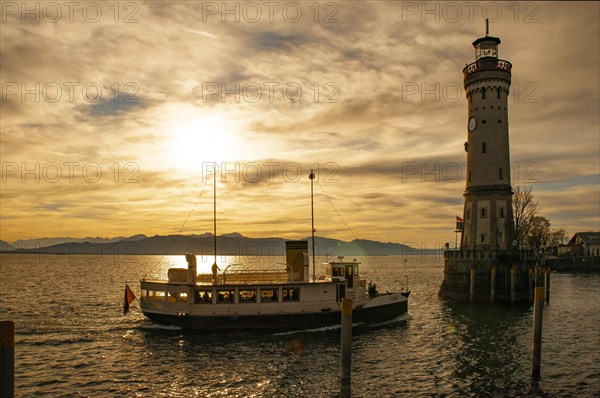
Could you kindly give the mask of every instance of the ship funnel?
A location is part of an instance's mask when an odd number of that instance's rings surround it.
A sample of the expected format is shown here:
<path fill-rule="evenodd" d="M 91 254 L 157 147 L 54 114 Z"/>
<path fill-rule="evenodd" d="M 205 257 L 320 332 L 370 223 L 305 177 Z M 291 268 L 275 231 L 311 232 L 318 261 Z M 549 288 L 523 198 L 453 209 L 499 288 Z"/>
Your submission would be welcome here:
<path fill-rule="evenodd" d="M 288 276 L 290 280 L 292 280 L 308 282 L 309 278 L 309 264 L 308 245 L 308 241 L 285 241 L 286 251 L 286 263 L 288 267 Z"/>
<path fill-rule="evenodd" d="M 185 255 L 188 266 L 187 279 L 187 283 L 188 283 L 196 284 L 197 266 L 196 258 L 195 254 L 186 253 Z"/>

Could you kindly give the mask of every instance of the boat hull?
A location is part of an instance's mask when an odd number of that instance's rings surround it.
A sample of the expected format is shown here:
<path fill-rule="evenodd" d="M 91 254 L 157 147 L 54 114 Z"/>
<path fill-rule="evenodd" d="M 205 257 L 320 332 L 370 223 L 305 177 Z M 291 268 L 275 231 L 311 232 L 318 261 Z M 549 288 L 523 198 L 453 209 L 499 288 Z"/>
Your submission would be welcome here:
<path fill-rule="evenodd" d="M 341 311 L 302 313 L 261 314 L 243 315 L 213 315 L 209 316 L 175 315 L 144 311 L 144 315 L 153 321 L 161 324 L 178 326 L 184 329 L 200 330 L 294 330 L 311 329 L 339 325 L 341 321 Z M 393 319 L 407 312 L 408 302 L 405 297 L 392 300 L 382 300 L 382 304 L 362 307 L 353 309 L 353 323 L 378 323 Z"/>

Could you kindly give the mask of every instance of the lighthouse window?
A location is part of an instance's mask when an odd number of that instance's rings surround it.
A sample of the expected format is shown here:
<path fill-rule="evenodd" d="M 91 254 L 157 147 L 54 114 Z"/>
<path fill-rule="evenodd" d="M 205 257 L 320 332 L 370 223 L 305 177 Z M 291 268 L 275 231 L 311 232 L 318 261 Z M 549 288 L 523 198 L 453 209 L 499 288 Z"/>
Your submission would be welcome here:
<path fill-rule="evenodd" d="M 499 179 L 503 179 L 503 172 L 502 168 L 499 168 Z"/>
<path fill-rule="evenodd" d="M 500 218 L 504 218 L 504 208 L 500 208 L 499 210 L 500 210 L 499 216 Z"/>
<path fill-rule="evenodd" d="M 486 238 L 485 234 L 481 234 L 480 237 L 481 243 L 485 243 L 486 242 Z"/>
<path fill-rule="evenodd" d="M 466 217 L 465 217 L 468 221 L 470 218 L 470 211 L 468 208 L 466 211 Z"/>
<path fill-rule="evenodd" d="M 481 208 L 481 218 L 486 218 L 487 216 L 486 208 Z"/>
<path fill-rule="evenodd" d="M 485 99 L 485 90 L 486 92 L 485 88 L 482 88 L 482 99 Z"/>
<path fill-rule="evenodd" d="M 486 122 L 486 120 L 482 120 L 482 124 L 485 124 Z"/>
<path fill-rule="evenodd" d="M 469 169 L 468 174 L 468 181 L 471 182 L 471 172 Z"/>
<path fill-rule="evenodd" d="M 486 144 L 484 141 L 482 144 L 482 153 L 486 153 Z"/>
<path fill-rule="evenodd" d="M 498 119 L 498 123 L 501 124 L 501 119 Z"/>
<path fill-rule="evenodd" d="M 500 87 L 498 87 L 497 92 L 497 98 L 500 99 L 501 97 L 501 92 Z"/>

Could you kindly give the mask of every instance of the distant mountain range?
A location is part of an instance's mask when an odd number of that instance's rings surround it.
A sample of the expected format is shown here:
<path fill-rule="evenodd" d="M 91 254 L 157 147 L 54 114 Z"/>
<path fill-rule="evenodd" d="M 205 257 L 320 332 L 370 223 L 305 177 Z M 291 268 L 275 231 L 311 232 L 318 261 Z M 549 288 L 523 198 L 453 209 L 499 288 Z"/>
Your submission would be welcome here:
<path fill-rule="evenodd" d="M 16 253 L 41 253 L 61 255 L 71 254 L 142 255 L 174 255 L 186 253 L 195 253 L 201 255 L 214 255 L 214 242 L 213 235 L 209 233 L 199 235 L 180 235 L 156 236 L 148 237 L 142 234 L 129 237 L 107 238 L 47 238 L 15 241 L 11 243 L 2 242 L 0 251 Z M 322 237 L 315 237 L 315 253 L 320 256 L 360 256 L 369 255 L 374 256 L 419 254 L 425 252 L 433 252 L 437 250 L 420 250 L 404 244 L 357 239 L 350 242 Z M 218 255 L 265 256 L 280 256 L 285 254 L 285 238 L 249 238 L 238 233 L 222 234 L 217 237 L 217 251 Z M 300 239 L 309 241 L 309 253 L 312 253 L 311 237 Z"/>

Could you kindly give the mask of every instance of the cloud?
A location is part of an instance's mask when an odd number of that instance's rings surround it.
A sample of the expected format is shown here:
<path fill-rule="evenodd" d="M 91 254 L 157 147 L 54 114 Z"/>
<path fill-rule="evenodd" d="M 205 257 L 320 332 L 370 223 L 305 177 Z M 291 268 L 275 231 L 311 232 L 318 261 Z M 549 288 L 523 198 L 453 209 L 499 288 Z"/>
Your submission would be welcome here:
<path fill-rule="evenodd" d="M 116 22 L 108 7 L 101 21 L 21 22 L 17 15 L 3 24 L 0 39 L 0 77 L 4 84 L 0 115 L 0 151 L 2 155 L 2 241 L 39 236 L 161 234 L 178 232 L 191 212 L 184 231 L 210 230 L 211 193 L 199 169 L 181 167 L 181 160 L 168 148 L 183 135 L 179 130 L 204 119 L 225 121 L 209 128 L 214 136 L 227 129 L 238 151 L 239 181 L 232 175 L 218 187 L 223 231 L 238 231 L 248 235 L 297 237 L 307 235 L 308 169 L 319 170 L 316 201 L 320 233 L 350 240 L 359 237 L 382 240 L 452 241 L 453 216 L 462 213 L 463 200 L 467 102 L 464 96 L 462 68 L 474 60 L 472 41 L 483 34 L 483 22 L 464 13 L 457 22 L 422 14 L 406 15 L 397 2 L 340 3 L 321 10 L 318 16 L 302 2 L 302 19 L 291 24 L 277 8 L 271 22 L 266 8 L 257 22 L 209 13 L 203 2 L 141 3 L 132 23 Z M 516 22 L 509 4 L 502 4 L 503 18 L 491 24 L 491 34 L 501 37 L 500 55 L 514 64 L 509 110 L 513 184 L 534 185 L 534 194 L 551 221 L 573 232 L 598 225 L 597 190 L 600 136 L 599 4 L 578 5 L 541 2 L 533 23 Z M 58 164 L 66 178 L 70 163 L 77 163 L 75 179 L 52 183 L 51 164 Z M 83 177 L 83 166 L 95 164 L 103 171 L 101 180 L 92 184 Z M 199 155 L 206 140 L 183 141 Z M 60 99 L 52 103 L 47 97 L 57 85 L 62 90 Z M 258 164 L 263 174 L 258 180 L 250 172 L 249 163 Z M 102 89 L 101 99 L 88 101 L 96 86 Z M 219 93 L 207 97 L 207 84 L 216 84 Z M 6 83 L 14 83 L 19 91 L 8 95 Z M 301 167 L 298 180 L 293 168 L 283 169 L 293 163 Z M 134 86 L 136 102 L 126 102 Z M 257 101 L 254 90 L 257 84 L 263 93 Z M 22 84 L 35 93 L 21 95 Z M 23 182 L 23 169 L 32 171 Z M 16 174 L 5 168 L 19 166 Z M 132 175 L 136 183 L 123 182 Z"/>

